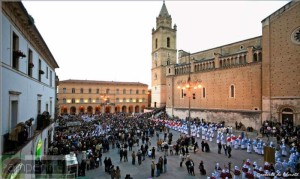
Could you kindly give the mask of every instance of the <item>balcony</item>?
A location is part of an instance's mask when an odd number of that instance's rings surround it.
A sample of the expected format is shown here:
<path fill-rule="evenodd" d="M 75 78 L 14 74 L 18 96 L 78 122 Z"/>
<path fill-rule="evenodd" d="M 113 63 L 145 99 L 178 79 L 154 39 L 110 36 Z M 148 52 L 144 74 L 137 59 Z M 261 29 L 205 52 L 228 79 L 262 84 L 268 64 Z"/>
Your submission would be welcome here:
<path fill-rule="evenodd" d="M 44 113 L 37 116 L 37 120 L 36 125 L 32 125 L 33 119 L 33 118 L 30 119 L 24 122 L 17 124 L 15 128 L 9 133 L 4 134 L 3 137 L 3 155 L 14 155 L 24 147 L 33 139 L 38 135 L 46 128 L 52 124 L 54 122 L 49 118 L 51 117 L 48 112 L 44 112 Z"/>

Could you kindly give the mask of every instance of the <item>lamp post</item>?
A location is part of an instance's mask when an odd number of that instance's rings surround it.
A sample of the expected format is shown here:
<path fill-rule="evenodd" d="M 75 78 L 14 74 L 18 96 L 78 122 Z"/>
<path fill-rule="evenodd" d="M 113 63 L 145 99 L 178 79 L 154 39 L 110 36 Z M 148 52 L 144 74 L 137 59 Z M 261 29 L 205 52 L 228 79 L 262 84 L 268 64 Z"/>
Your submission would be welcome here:
<path fill-rule="evenodd" d="M 188 95 L 188 117 L 187 121 L 188 135 L 191 135 L 191 120 L 190 122 L 191 116 L 191 90 L 192 88 L 196 90 L 197 88 L 201 88 L 202 87 L 200 83 L 201 83 L 201 80 L 196 80 L 195 83 L 192 83 L 191 80 L 191 65 L 190 58 L 190 54 L 189 52 L 188 63 L 189 67 L 188 68 L 188 78 L 186 83 L 181 81 L 182 82 L 178 82 L 178 87 L 176 88 L 180 89 L 187 90 L 187 93 L 184 93 L 184 96 Z M 195 93 L 193 93 L 193 99 L 195 99 Z"/>

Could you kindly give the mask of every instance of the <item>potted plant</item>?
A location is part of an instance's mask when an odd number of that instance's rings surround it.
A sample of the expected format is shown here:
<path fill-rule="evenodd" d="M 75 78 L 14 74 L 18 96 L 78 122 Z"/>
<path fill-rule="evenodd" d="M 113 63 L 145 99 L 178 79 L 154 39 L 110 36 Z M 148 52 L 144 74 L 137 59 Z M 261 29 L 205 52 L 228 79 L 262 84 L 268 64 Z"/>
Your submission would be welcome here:
<path fill-rule="evenodd" d="M 39 74 L 44 74 L 44 71 L 43 70 L 39 70 Z"/>
<path fill-rule="evenodd" d="M 34 67 L 34 63 L 33 62 L 29 62 L 29 68 L 33 68 Z"/>
<path fill-rule="evenodd" d="M 21 51 L 19 50 L 14 50 L 13 53 L 13 57 L 16 58 L 22 57 L 22 58 L 27 56 Z"/>

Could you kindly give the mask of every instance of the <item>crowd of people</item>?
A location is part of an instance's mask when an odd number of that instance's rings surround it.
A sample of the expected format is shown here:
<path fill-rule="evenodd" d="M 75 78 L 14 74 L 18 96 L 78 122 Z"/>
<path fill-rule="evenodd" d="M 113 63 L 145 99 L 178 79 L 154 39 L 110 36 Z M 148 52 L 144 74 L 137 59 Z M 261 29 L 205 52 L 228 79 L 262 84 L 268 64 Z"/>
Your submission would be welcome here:
<path fill-rule="evenodd" d="M 238 178 L 239 176 L 248 178 L 252 176 L 258 178 L 262 178 L 263 174 L 276 174 L 287 175 L 291 173 L 299 172 L 299 146 L 300 130 L 296 127 L 292 128 L 288 125 L 280 125 L 272 123 L 268 121 L 263 124 L 263 134 L 270 135 L 277 137 L 277 144 L 265 142 L 257 138 L 251 139 L 246 136 L 241 131 L 240 135 L 234 135 L 232 127 L 225 127 L 224 122 L 218 123 L 208 123 L 203 120 L 194 120 L 191 124 L 191 135 L 187 135 L 188 131 L 187 123 L 183 120 L 169 118 L 162 109 L 158 117 L 153 117 L 158 111 L 132 116 L 124 113 L 111 114 L 86 115 L 68 115 L 60 116 L 58 120 L 53 141 L 49 148 L 48 155 L 65 155 L 73 152 L 78 155 L 82 154 L 82 159 L 79 166 L 79 175 L 84 176 L 86 171 L 96 169 L 104 163 L 105 171 L 113 178 L 121 178 L 120 167 L 113 164 L 110 158 L 106 156 L 102 163 L 102 155 L 112 149 L 117 149 L 120 156 L 120 162 L 128 162 L 128 155 L 131 155 L 131 164 L 136 166 L 136 157 L 138 165 L 142 165 L 147 156 L 151 158 L 151 177 L 158 177 L 167 171 L 167 155 L 176 155 L 180 156 L 180 168 L 184 163 L 187 168 L 188 174 L 195 175 L 195 164 L 190 155 L 191 150 L 196 153 L 199 147 L 197 141 L 202 139 L 201 146 L 202 152 L 211 152 L 209 143 L 216 141 L 219 155 L 224 148 L 224 152 L 230 159 L 232 149 L 239 150 L 244 150 L 249 153 L 256 153 L 263 156 L 263 146 L 275 147 L 276 151 L 276 164 L 274 164 L 275 171 L 271 170 L 266 166 L 260 167 L 253 162 L 247 161 L 241 170 L 236 165 L 231 173 L 229 168 L 222 169 L 216 164 L 215 172 L 209 178 Z M 206 175 L 206 170 L 202 160 L 198 167 L 201 175 Z M 171 129 L 181 133 L 180 137 L 173 143 L 173 135 Z M 151 139 L 156 135 L 157 142 L 156 147 L 151 147 Z M 159 156 L 156 163 L 156 152 L 162 151 L 164 156 Z M 139 146 L 137 151 L 132 150 L 133 145 Z M 284 160 L 288 157 L 288 162 Z M 129 174 L 126 178 L 130 178 Z"/>

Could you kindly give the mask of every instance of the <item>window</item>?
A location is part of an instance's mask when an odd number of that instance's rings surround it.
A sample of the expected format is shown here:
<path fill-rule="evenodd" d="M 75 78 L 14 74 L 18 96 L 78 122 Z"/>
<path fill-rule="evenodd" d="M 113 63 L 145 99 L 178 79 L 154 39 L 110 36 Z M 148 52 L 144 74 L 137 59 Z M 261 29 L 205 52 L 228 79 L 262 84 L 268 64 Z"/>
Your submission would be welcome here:
<path fill-rule="evenodd" d="M 47 102 L 46 105 L 46 110 L 48 113 L 48 107 L 49 107 Z"/>
<path fill-rule="evenodd" d="M 50 115 L 52 115 L 52 99 L 50 97 Z"/>
<path fill-rule="evenodd" d="M 130 94 L 132 94 L 132 89 L 130 89 Z"/>
<path fill-rule="evenodd" d="M 52 71 L 50 69 L 50 87 L 52 87 Z"/>
<path fill-rule="evenodd" d="M 98 98 L 96 98 L 96 103 L 100 103 L 100 99 Z"/>
<path fill-rule="evenodd" d="M 119 98 L 116 98 L 116 103 L 120 102 L 119 101 Z"/>
<path fill-rule="evenodd" d="M 158 39 L 156 37 L 155 42 L 155 49 L 157 49 L 158 45 Z"/>
<path fill-rule="evenodd" d="M 119 89 L 116 89 L 116 94 L 119 94 Z"/>
<path fill-rule="evenodd" d="M 123 102 L 125 103 L 126 102 L 126 98 L 123 98 Z"/>
<path fill-rule="evenodd" d="M 75 93 L 75 88 L 72 88 L 72 93 Z"/>
<path fill-rule="evenodd" d="M 131 97 L 129 101 L 132 102 L 132 98 Z"/>
<path fill-rule="evenodd" d="M 96 93 L 99 94 L 99 89 L 96 89 Z"/>
<path fill-rule="evenodd" d="M 157 74 L 154 75 L 154 80 L 157 80 Z"/>
<path fill-rule="evenodd" d="M 203 87 L 202 92 L 202 97 L 205 98 L 206 98 L 206 88 Z"/>
<path fill-rule="evenodd" d="M 32 69 L 34 66 L 32 56 L 32 52 L 30 48 L 28 51 L 28 76 L 32 77 Z"/>
<path fill-rule="evenodd" d="M 13 56 L 12 63 L 12 67 L 17 70 L 19 70 L 19 55 L 16 54 L 17 51 L 19 51 L 19 37 L 13 32 L 13 50 L 12 54 L 13 52 L 12 58 Z"/>
<path fill-rule="evenodd" d="M 38 99 L 37 104 L 37 113 L 40 114 L 41 114 L 41 99 Z"/>
<path fill-rule="evenodd" d="M 171 69 L 169 67 L 169 73 L 171 73 Z"/>
<path fill-rule="evenodd" d="M 41 81 L 41 76 L 43 74 L 39 71 L 41 71 L 41 60 L 39 58 L 38 69 L 38 80 Z"/>
<path fill-rule="evenodd" d="M 71 101 L 71 103 L 75 103 L 75 98 L 72 98 Z"/>
<path fill-rule="evenodd" d="M 171 38 L 167 37 L 167 46 L 169 49 L 170 45 L 170 39 Z"/>
<path fill-rule="evenodd" d="M 180 95 L 181 99 L 183 99 L 185 94 L 184 93 L 184 89 L 181 89 L 181 91 Z"/>
<path fill-rule="evenodd" d="M 63 104 L 66 104 L 66 98 L 63 98 Z"/>
<path fill-rule="evenodd" d="M 136 103 L 139 103 L 139 98 L 136 98 Z"/>
<path fill-rule="evenodd" d="M 111 89 L 106 89 L 106 94 L 109 94 L 110 90 Z"/>
<path fill-rule="evenodd" d="M 142 102 L 145 102 L 145 98 L 144 99 L 143 97 Z"/>
<path fill-rule="evenodd" d="M 92 93 L 92 89 L 90 87 L 89 89 L 89 93 Z"/>
<path fill-rule="evenodd" d="M 80 103 L 84 103 L 84 102 L 83 98 L 80 98 Z"/>
<path fill-rule="evenodd" d="M 66 93 L 66 88 L 63 88 L 63 93 Z"/>
<path fill-rule="evenodd" d="M 142 90 L 142 94 L 145 94 L 145 90 Z"/>
<path fill-rule="evenodd" d="M 139 90 L 136 90 L 136 94 L 139 94 Z"/>
<path fill-rule="evenodd" d="M 88 103 L 92 103 L 92 99 L 90 97 L 88 100 Z"/>
<path fill-rule="evenodd" d="M 126 89 L 123 89 L 123 94 L 126 94 Z"/>
<path fill-rule="evenodd" d="M 80 88 L 80 93 L 83 93 L 84 91 L 84 89 L 82 88 Z"/>
<path fill-rule="evenodd" d="M 108 103 L 110 103 L 110 98 L 107 98 L 106 101 Z"/>
<path fill-rule="evenodd" d="M 47 66 L 46 68 L 46 77 L 48 80 L 48 70 L 49 70 Z"/>
<path fill-rule="evenodd" d="M 235 97 L 235 87 L 236 86 L 232 85 L 230 87 L 230 97 L 233 98 Z"/>

